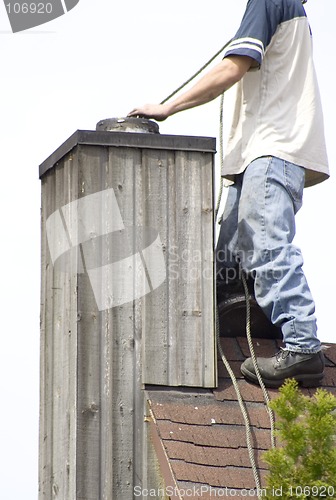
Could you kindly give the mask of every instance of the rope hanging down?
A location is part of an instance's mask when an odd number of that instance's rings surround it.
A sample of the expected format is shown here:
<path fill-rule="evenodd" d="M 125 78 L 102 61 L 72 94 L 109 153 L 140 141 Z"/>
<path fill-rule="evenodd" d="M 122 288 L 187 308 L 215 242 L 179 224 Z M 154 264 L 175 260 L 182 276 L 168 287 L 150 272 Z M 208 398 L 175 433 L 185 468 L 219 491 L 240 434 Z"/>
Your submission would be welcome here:
<path fill-rule="evenodd" d="M 269 395 L 261 376 L 256 357 L 251 332 L 251 319 L 250 296 L 244 272 L 241 270 L 242 281 L 244 289 L 246 306 L 246 332 L 249 348 L 257 379 L 262 391 L 267 411 L 269 415 L 271 434 L 271 445 L 273 449 L 275 446 L 275 419 L 274 414 L 269 405 L 270 401 Z M 224 112 L 224 92 L 221 96 L 220 105 L 220 116 L 219 139 L 220 145 L 219 149 L 220 159 L 220 175 L 219 190 L 215 213 L 215 220 L 217 220 L 223 193 L 224 180 L 221 174 L 223 169 L 224 157 L 223 128 Z"/>
<path fill-rule="evenodd" d="M 225 355 L 220 342 L 219 330 L 219 318 L 217 304 L 216 305 L 216 337 L 218 349 L 220 355 L 223 363 L 231 379 L 237 398 L 238 402 L 244 421 L 245 428 L 248 453 L 256 486 L 257 492 L 257 496 L 258 500 L 260 500 L 259 492 L 261 491 L 261 484 L 259 475 L 255 459 L 253 445 L 253 441 L 251 429 L 251 425 L 245 403 L 241 394 L 237 379 Z"/>
<path fill-rule="evenodd" d="M 219 319 L 217 301 L 215 297 L 216 325 L 216 339 L 219 353 L 223 363 L 231 379 L 244 420 L 248 453 L 256 486 L 257 490 L 257 498 L 260 500 L 261 484 L 254 454 L 251 425 L 245 403 L 242 397 L 237 379 L 225 355 L 220 342 Z M 271 446 L 275 447 L 275 427 L 274 414 L 269 405 L 270 399 L 266 388 L 262 380 L 259 368 L 257 362 L 251 335 L 250 298 L 249 292 L 244 274 L 242 272 L 242 279 L 245 293 L 246 305 L 246 333 L 252 360 L 258 380 L 260 386 L 262 390 L 267 411 L 269 415 L 271 430 Z M 208 67 L 224 50 L 232 40 L 230 40 L 194 74 L 159 104 L 164 104 L 186 86 Z M 220 150 L 220 173 L 221 173 L 224 157 L 223 134 L 223 121 L 224 93 L 222 93 L 220 103 L 220 128 L 219 132 Z M 224 184 L 222 176 L 220 175 L 219 191 L 215 211 L 215 221 L 217 219 L 222 197 Z"/>
<path fill-rule="evenodd" d="M 245 296 L 246 308 L 246 335 L 253 364 L 258 381 L 262 391 L 266 408 L 269 416 L 271 435 L 271 445 L 273 449 L 275 446 L 275 420 L 274 413 L 269 405 L 270 401 L 269 395 L 261 376 L 256 357 L 251 332 L 251 319 L 250 296 L 244 272 L 241 268 L 241 273 Z M 223 130 L 224 100 L 224 92 L 221 96 L 220 105 L 220 125 L 219 129 L 220 155 L 220 173 L 219 192 L 215 212 L 215 219 L 217 219 L 222 197 L 224 184 L 224 180 L 221 174 L 223 169 L 224 157 Z"/>
<path fill-rule="evenodd" d="M 243 285 L 245 294 L 246 304 L 246 334 L 248 342 L 250 352 L 255 371 L 258 381 L 263 393 L 264 400 L 266 404 L 266 408 L 268 412 L 270 421 L 271 437 L 271 445 L 273 449 L 275 446 L 275 420 L 274 413 L 269 405 L 270 399 L 268 392 L 264 383 L 262 379 L 260 371 L 258 366 L 253 344 L 251 332 L 251 315 L 250 300 L 250 296 L 244 272 L 241 272 Z"/>

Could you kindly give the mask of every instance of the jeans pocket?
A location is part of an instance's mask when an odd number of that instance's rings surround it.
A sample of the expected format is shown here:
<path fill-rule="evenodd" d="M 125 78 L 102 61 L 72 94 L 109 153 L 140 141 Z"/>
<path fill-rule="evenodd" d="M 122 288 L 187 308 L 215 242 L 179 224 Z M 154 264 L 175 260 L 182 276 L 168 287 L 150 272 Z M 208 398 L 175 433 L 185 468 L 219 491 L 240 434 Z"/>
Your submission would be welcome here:
<path fill-rule="evenodd" d="M 295 214 L 300 209 L 302 205 L 303 191 L 305 183 L 305 169 L 302 167 L 286 161 L 284 163 L 284 175 L 286 184 L 286 188 L 293 200 Z"/>

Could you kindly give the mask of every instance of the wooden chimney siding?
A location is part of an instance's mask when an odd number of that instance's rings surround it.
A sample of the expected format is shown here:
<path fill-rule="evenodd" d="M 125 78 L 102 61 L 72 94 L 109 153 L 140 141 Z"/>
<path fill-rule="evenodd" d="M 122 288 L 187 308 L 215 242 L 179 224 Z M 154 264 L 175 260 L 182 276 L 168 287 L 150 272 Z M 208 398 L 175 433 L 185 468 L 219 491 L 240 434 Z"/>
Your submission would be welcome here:
<path fill-rule="evenodd" d="M 41 333 L 40 474 L 40 500 L 60 499 L 65 500 L 120 500 L 133 497 L 134 486 L 151 487 L 161 485 L 151 445 L 147 437 L 146 411 L 143 388 L 145 384 L 176 385 L 214 387 L 217 381 L 213 305 L 213 158 L 214 139 L 114 132 L 97 132 L 77 131 L 40 166 L 42 185 L 42 252 Z M 60 213 L 67 228 L 76 213 L 71 202 L 113 188 L 125 226 L 151 227 L 157 230 L 162 243 L 167 272 L 165 282 L 146 296 L 110 309 L 99 310 L 88 275 L 83 268 L 83 250 L 76 246 L 53 263 L 49 249 L 46 222 L 51 215 Z M 107 262 L 111 248 L 100 246 L 100 262 Z M 102 214 L 101 229 L 109 218 L 114 214 Z M 56 238 L 53 245 L 67 246 L 66 242 Z M 67 212 L 61 211 L 64 206 L 72 207 Z"/>

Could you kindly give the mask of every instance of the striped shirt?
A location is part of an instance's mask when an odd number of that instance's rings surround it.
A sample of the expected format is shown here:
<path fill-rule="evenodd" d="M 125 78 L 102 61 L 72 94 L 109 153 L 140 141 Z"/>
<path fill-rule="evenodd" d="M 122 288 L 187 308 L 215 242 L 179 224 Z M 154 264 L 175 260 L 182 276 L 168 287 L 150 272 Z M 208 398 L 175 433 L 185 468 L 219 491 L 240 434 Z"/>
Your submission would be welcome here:
<path fill-rule="evenodd" d="M 312 38 L 309 24 L 301 0 L 249 0 L 240 28 L 226 49 L 224 56 L 237 55 L 248 56 L 255 60 L 254 67 L 233 87 L 236 94 L 232 123 L 222 173 L 224 177 L 233 180 L 235 175 L 244 171 L 251 161 L 261 156 L 275 156 L 292 163 L 302 166 L 306 169 L 306 186 L 313 185 L 326 179 L 329 175 L 328 162 L 325 141 L 322 108 L 312 55 Z"/>

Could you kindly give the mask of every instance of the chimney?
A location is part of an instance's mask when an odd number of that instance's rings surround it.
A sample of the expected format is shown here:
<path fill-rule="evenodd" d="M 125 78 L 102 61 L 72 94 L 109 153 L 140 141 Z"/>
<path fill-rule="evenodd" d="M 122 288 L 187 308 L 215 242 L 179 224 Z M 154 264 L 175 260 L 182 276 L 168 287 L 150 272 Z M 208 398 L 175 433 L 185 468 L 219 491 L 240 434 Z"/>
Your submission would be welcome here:
<path fill-rule="evenodd" d="M 214 261 L 213 179 L 215 142 L 214 138 L 165 135 L 160 134 L 156 123 L 139 118 L 102 120 L 95 131 L 76 131 L 39 167 L 42 190 L 41 367 L 39 500 L 61 499 L 122 500 L 134 498 L 135 488 L 157 484 L 144 416 L 147 412 L 143 389 L 148 385 L 198 387 L 209 388 L 217 386 L 217 374 L 214 316 Z"/>

